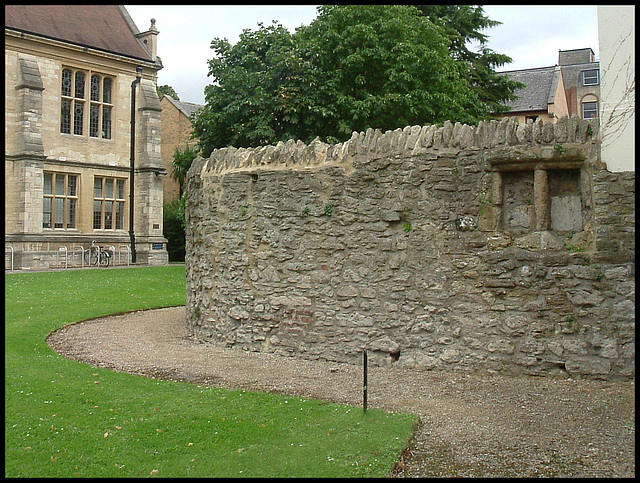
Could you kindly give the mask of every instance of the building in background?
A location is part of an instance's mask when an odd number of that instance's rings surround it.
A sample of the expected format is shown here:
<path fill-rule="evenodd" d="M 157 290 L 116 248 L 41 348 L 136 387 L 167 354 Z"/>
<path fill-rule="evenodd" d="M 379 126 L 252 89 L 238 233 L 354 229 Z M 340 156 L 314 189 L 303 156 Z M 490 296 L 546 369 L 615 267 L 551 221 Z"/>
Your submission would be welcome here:
<path fill-rule="evenodd" d="M 136 263 L 156 265 L 167 263 L 166 240 L 162 234 L 164 169 L 161 156 L 161 109 L 155 86 L 160 63 L 156 61 L 157 33 L 153 18 L 148 32 L 140 32 L 122 5 L 5 5 L 5 251 L 14 267 L 24 269 L 80 265 L 81 254 L 94 240 L 100 245 L 116 247 L 116 262 L 135 258 Z M 135 85 L 135 147 L 134 154 L 133 227 L 131 231 L 131 196 L 132 92 L 138 75 L 140 79 Z"/>
<path fill-rule="evenodd" d="M 197 140 L 190 138 L 192 130 L 192 123 L 190 119 L 191 115 L 204 106 L 198 104 L 176 100 L 166 94 L 160 101 L 162 109 L 162 158 L 164 167 L 169 175 L 165 178 L 164 193 L 164 199 L 166 203 L 177 199 L 181 196 L 179 183 L 171 176 L 172 170 L 172 161 L 176 148 L 183 149 L 188 146 L 193 147 L 197 144 Z"/>
<path fill-rule="evenodd" d="M 520 122 L 534 121 L 538 119 L 555 123 L 560 117 L 576 115 L 583 119 L 589 119 L 598 117 L 600 94 L 600 79 L 599 64 L 591 48 L 571 50 L 559 50 L 558 65 L 552 66 L 510 71 L 499 73 L 527 85 L 517 93 L 518 99 L 507 103 L 512 109 L 502 117 L 517 117 Z"/>
<path fill-rule="evenodd" d="M 602 161 L 606 164 L 608 170 L 616 172 L 635 171 L 635 11 L 635 7 L 631 5 L 597 7 L 601 72 L 601 88 L 600 125 Z"/>

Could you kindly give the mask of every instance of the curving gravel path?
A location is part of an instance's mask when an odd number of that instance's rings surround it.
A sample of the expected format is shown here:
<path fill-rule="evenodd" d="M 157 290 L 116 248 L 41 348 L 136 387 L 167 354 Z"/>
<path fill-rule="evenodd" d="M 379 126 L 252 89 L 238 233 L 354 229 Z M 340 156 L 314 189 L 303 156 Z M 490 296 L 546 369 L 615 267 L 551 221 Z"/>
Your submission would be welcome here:
<path fill-rule="evenodd" d="M 368 407 L 417 413 L 421 417 L 413 439 L 391 477 L 635 477 L 635 382 L 585 380 L 411 371 L 393 367 L 368 367 Z M 100 318 L 69 325 L 50 334 L 47 341 L 54 350 L 72 359 L 115 370 L 148 376 L 230 388 L 277 392 L 356 405 L 362 405 L 362 367 L 336 362 L 310 361 L 264 353 L 247 352 L 192 340 L 186 326 L 185 307 L 174 307 Z"/>

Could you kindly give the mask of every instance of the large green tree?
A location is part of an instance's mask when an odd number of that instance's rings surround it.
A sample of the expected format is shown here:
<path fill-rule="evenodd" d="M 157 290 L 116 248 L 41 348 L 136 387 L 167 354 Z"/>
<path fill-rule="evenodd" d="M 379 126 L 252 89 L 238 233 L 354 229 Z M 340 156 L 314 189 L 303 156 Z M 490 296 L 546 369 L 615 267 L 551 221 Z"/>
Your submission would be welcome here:
<path fill-rule="evenodd" d="M 232 45 L 225 39 L 213 39 L 211 46 L 216 55 L 209 62 L 209 74 L 214 82 L 205 88 L 206 105 L 194 119 L 194 137 L 198 138 L 203 155 L 207 157 L 214 148 L 230 145 L 241 147 L 262 145 L 293 138 L 309 142 L 317 136 L 330 142 L 345 141 L 353 131 L 363 131 L 370 127 L 385 130 L 416 124 L 443 123 L 446 119 L 470 123 L 489 117 L 493 109 L 492 100 L 478 87 L 479 81 L 470 77 L 470 61 L 453 54 L 456 38 L 438 18 L 426 15 L 413 5 L 326 5 L 318 8 L 318 16 L 310 25 L 299 27 L 293 34 L 276 22 L 269 26 L 260 25 L 257 30 L 244 30 L 237 44 Z"/>
<path fill-rule="evenodd" d="M 503 23 L 490 19 L 485 14 L 483 7 L 479 5 L 459 5 L 437 4 L 435 5 L 415 5 L 419 10 L 433 22 L 441 26 L 450 40 L 449 48 L 453 57 L 464 64 L 466 63 L 467 75 L 476 89 L 481 100 L 488 105 L 494 114 L 502 114 L 509 109 L 505 102 L 516 98 L 515 92 L 524 87 L 524 85 L 496 72 L 497 68 L 513 62 L 509 56 L 497 53 L 487 46 L 489 38 L 484 32 Z M 475 44 L 477 51 L 469 48 Z"/>

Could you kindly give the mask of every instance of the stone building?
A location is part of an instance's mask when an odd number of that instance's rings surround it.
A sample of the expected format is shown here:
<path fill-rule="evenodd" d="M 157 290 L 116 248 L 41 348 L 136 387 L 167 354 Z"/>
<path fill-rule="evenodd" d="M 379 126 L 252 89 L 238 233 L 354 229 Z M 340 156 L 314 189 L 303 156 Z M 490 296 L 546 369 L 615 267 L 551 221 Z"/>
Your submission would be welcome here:
<path fill-rule="evenodd" d="M 157 34 L 153 18 L 148 32 L 140 32 L 123 6 L 107 5 L 80 6 L 76 5 L 5 5 L 5 253 L 14 268 L 47 268 L 58 265 L 80 266 L 83 251 L 95 240 L 98 244 L 115 247 L 115 261 L 158 265 L 167 263 L 166 240 L 163 236 L 162 217 L 164 172 L 161 155 L 161 109 L 155 86 L 160 63 L 156 60 Z"/>
<path fill-rule="evenodd" d="M 583 119 L 598 118 L 600 95 L 600 77 L 599 62 L 595 60 L 595 55 L 591 48 L 559 51 L 558 64 L 553 66 L 503 72 L 514 80 L 524 83 L 526 87 L 516 93 L 520 98 L 507 103 L 512 110 L 504 115 L 508 117 L 515 117 L 523 123 L 530 119 L 534 121 L 538 119 L 555 123 L 560 117 L 576 115 Z"/>
<path fill-rule="evenodd" d="M 160 101 L 162 109 L 162 154 L 163 164 L 165 169 L 169 175 L 165 178 L 164 193 L 164 200 L 167 202 L 175 200 L 181 196 L 180 187 L 177 181 L 170 176 L 172 169 L 172 161 L 176 148 L 183 149 L 187 146 L 194 146 L 198 141 L 190 138 L 192 130 L 192 123 L 189 117 L 196 111 L 204 106 L 194 103 L 176 100 L 166 94 Z"/>

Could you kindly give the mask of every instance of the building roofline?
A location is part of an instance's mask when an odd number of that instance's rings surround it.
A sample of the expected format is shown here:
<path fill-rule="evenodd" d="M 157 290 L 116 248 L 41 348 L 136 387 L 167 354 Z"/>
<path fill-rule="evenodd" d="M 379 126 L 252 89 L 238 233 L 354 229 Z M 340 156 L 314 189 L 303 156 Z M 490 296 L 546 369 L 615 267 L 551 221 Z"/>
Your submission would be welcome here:
<path fill-rule="evenodd" d="M 538 70 L 550 69 L 554 69 L 558 65 L 553 65 L 551 66 L 537 67 L 522 69 L 516 69 L 508 71 L 502 71 L 496 72 L 499 74 L 503 74 L 517 72 L 529 71 Z"/>
<path fill-rule="evenodd" d="M 561 74 L 560 66 L 557 66 L 554 72 L 552 79 L 551 85 L 549 90 L 549 94 L 547 104 L 554 104 L 555 100 L 555 97 L 558 86 L 560 80 Z"/>
<path fill-rule="evenodd" d="M 123 5 L 35 5 L 27 4 L 25 5 L 5 5 L 5 34 L 25 38 L 29 36 L 30 40 L 40 39 L 47 42 L 57 41 L 62 45 L 91 49 L 95 52 L 103 52 L 154 65 L 155 70 L 162 68 L 138 36 L 142 35 Z"/>
<path fill-rule="evenodd" d="M 171 103 L 188 118 L 191 116 L 185 111 L 184 106 L 186 104 L 197 107 L 194 111 L 206 107 L 203 105 L 186 101 L 181 101 L 175 99 L 169 95 L 165 94 L 164 97 L 166 97 L 170 103 Z"/>
<path fill-rule="evenodd" d="M 135 35 L 139 34 L 140 32 L 137 26 L 126 9 L 124 5 L 116 5 L 116 6 L 122 15 L 125 21 L 132 32 Z"/>
<path fill-rule="evenodd" d="M 51 40 L 65 44 L 72 45 L 85 49 L 102 52 L 141 61 L 150 64 L 154 64 L 154 61 L 150 58 L 139 57 L 111 50 L 99 48 L 99 47 L 88 46 L 82 43 L 76 42 L 47 35 L 13 27 L 5 27 L 5 31 L 15 32 L 17 36 L 23 37 L 26 35 L 44 39 Z"/>

